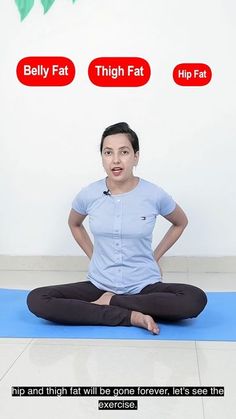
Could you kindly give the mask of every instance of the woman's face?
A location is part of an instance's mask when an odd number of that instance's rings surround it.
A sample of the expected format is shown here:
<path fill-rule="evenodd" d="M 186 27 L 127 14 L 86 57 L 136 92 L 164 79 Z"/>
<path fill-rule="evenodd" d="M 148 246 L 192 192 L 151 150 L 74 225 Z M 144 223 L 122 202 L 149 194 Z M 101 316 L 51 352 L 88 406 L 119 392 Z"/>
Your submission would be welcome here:
<path fill-rule="evenodd" d="M 105 170 L 109 178 L 114 181 L 124 181 L 128 179 L 133 176 L 133 167 L 137 165 L 139 156 L 139 152 L 134 153 L 133 148 L 129 140 L 127 135 L 122 133 L 108 136 L 104 139 L 102 153 L 102 163 Z"/>

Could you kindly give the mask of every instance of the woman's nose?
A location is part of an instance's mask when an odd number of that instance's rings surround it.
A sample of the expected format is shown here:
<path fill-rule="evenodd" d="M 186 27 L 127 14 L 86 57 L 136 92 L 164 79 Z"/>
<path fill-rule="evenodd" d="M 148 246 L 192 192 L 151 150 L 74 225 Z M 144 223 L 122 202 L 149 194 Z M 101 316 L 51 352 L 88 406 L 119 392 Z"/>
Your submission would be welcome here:
<path fill-rule="evenodd" d="M 115 163 L 119 163 L 120 162 L 120 158 L 119 154 L 114 154 L 113 157 L 113 162 Z"/>

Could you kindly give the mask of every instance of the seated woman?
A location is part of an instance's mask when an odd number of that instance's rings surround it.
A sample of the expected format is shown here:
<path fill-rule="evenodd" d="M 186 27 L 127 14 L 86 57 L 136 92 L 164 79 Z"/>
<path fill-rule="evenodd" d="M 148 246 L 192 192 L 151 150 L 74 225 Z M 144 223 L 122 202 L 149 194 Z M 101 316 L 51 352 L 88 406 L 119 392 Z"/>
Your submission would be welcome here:
<path fill-rule="evenodd" d="M 139 159 L 139 142 L 136 133 L 125 123 L 118 123 L 106 128 L 102 136 L 100 147 L 103 166 L 107 174 L 106 178 L 97 181 L 82 189 L 74 199 L 69 217 L 69 225 L 75 239 L 91 261 L 86 281 L 61 285 L 41 287 L 30 292 L 27 299 L 29 310 L 37 316 L 58 323 L 76 325 L 109 325 L 136 326 L 145 328 L 154 334 L 159 334 L 158 319 L 172 321 L 196 317 L 204 308 L 208 299 L 202 290 L 189 284 L 171 283 L 163 283 L 159 264 L 159 260 L 181 235 L 187 224 L 187 218 L 184 212 L 171 196 L 158 186 L 134 175 L 133 170 Z M 172 225 L 153 252 L 152 247 L 152 234 L 158 214 L 167 219 Z M 87 215 L 89 216 L 90 228 L 94 238 L 94 245 L 82 223 Z"/>

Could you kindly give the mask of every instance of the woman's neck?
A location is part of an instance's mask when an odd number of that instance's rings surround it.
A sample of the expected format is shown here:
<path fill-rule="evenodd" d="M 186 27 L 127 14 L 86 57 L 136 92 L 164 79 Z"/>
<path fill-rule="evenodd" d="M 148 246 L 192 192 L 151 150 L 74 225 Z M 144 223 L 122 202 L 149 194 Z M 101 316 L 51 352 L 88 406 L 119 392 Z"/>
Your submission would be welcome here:
<path fill-rule="evenodd" d="M 112 181 L 112 180 L 107 177 L 106 179 L 106 183 L 107 187 L 112 195 L 120 194 L 128 192 L 135 188 L 139 182 L 139 178 L 134 176 L 122 182 L 117 181 L 117 182 Z"/>

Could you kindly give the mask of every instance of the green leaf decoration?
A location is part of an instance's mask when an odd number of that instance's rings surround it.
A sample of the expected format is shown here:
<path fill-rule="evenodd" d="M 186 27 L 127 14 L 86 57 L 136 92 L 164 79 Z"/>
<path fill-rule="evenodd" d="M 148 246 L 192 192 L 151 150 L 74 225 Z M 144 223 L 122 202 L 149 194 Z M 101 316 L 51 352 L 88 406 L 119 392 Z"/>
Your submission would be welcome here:
<path fill-rule="evenodd" d="M 21 21 L 26 17 L 32 8 L 34 4 L 34 0 L 15 0 L 15 2 L 17 6 L 20 13 L 21 19 Z"/>
<path fill-rule="evenodd" d="M 34 4 L 34 0 L 15 0 L 15 2 L 20 13 L 21 21 L 26 17 L 32 8 Z M 48 12 L 55 0 L 41 0 L 41 3 L 44 9 L 44 14 Z M 72 0 L 73 3 L 77 2 L 75 1 L 77 0 Z"/>
<path fill-rule="evenodd" d="M 54 2 L 56 0 L 41 0 L 41 2 L 44 8 L 44 13 L 48 13 L 47 12 L 50 8 Z"/>

